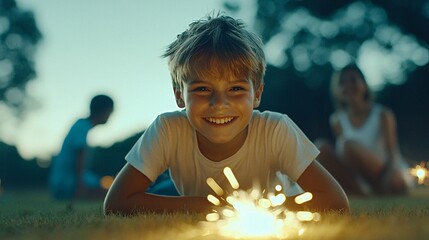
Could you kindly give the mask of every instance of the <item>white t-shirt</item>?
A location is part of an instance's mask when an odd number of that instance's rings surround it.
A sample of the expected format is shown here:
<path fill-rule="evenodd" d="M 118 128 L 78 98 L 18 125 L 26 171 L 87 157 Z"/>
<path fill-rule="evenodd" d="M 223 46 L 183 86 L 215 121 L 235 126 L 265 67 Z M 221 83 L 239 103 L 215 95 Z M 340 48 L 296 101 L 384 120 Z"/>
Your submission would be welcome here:
<path fill-rule="evenodd" d="M 206 183 L 206 178 L 211 177 L 222 187 L 230 186 L 222 171 L 226 167 L 230 167 L 238 181 L 241 189 L 248 189 L 258 184 L 260 188 L 270 191 L 279 183 L 283 185 L 284 192 L 288 195 L 298 194 L 300 189 L 293 185 L 312 161 L 320 154 L 318 150 L 287 115 L 268 111 L 262 112 L 255 110 L 251 119 L 247 137 L 242 147 L 232 156 L 219 162 L 215 162 L 208 159 L 201 153 L 198 147 L 196 133 L 189 123 L 185 111 L 178 111 L 161 114 L 146 130 L 125 158 L 131 165 L 153 181 L 164 171 L 169 168 L 171 176 L 179 193 L 185 196 L 205 196 L 212 191 Z M 288 181 L 285 175 L 289 177 L 293 182 Z"/>

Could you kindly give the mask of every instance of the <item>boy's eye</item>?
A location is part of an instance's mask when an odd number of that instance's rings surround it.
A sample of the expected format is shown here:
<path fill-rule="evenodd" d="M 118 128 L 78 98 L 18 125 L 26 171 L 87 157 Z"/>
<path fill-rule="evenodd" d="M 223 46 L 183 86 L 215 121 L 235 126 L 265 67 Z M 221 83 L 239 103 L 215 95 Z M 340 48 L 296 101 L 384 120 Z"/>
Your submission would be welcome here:
<path fill-rule="evenodd" d="M 206 91 L 210 90 L 206 87 L 197 87 L 192 90 L 194 91 Z"/>
<path fill-rule="evenodd" d="M 230 89 L 233 91 L 237 91 L 244 90 L 244 88 L 239 86 L 235 86 Z"/>

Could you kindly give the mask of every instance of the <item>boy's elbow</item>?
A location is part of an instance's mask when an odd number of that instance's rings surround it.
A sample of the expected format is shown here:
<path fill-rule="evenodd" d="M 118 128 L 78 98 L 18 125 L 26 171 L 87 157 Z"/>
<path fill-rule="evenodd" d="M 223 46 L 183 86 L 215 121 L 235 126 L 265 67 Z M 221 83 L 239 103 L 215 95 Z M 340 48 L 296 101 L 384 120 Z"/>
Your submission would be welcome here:
<path fill-rule="evenodd" d="M 124 216 L 129 216 L 141 213 L 150 212 L 148 209 L 143 206 L 136 206 L 129 203 L 128 204 L 126 199 L 112 201 L 107 198 L 106 199 L 103 205 L 103 212 L 105 216 L 115 215 Z"/>
<path fill-rule="evenodd" d="M 120 209 L 111 202 L 106 199 L 103 206 L 103 211 L 105 216 L 114 215 L 120 214 Z"/>
<path fill-rule="evenodd" d="M 107 196 L 104 201 L 103 206 L 103 211 L 105 216 L 114 215 L 123 215 L 125 214 L 125 210 L 122 203 L 125 201 L 122 201 L 113 199 L 108 196 Z"/>

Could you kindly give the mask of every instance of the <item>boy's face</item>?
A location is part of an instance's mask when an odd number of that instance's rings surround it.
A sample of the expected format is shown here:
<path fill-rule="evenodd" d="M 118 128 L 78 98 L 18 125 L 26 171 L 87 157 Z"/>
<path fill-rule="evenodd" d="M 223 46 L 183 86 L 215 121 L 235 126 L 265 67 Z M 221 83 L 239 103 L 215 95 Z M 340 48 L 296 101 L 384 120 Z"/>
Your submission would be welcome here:
<path fill-rule="evenodd" d="M 203 137 L 211 143 L 216 144 L 223 144 L 239 141 L 241 140 L 236 138 L 246 138 L 247 134 L 247 127 L 250 121 L 252 115 L 253 109 L 259 106 L 262 91 L 262 87 L 255 91 L 252 81 L 245 79 L 239 79 L 234 78 L 230 79 L 189 79 L 183 85 L 182 92 L 178 88 L 175 92 L 177 103 L 179 107 L 185 107 L 189 121 L 197 133 L 199 140 Z"/>

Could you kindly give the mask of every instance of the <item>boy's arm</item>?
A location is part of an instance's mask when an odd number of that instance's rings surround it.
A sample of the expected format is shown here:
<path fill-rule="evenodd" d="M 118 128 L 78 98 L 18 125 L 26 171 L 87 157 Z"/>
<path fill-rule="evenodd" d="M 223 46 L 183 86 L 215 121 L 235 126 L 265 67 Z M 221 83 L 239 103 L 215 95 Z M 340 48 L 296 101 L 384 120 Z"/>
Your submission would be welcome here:
<path fill-rule="evenodd" d="M 299 178 L 297 182 L 305 192 L 310 192 L 314 195 L 312 200 L 301 205 L 297 205 L 294 201 L 294 197 L 291 198 L 287 198 L 286 207 L 291 210 L 297 210 L 308 209 L 321 211 L 332 210 L 349 212 L 349 204 L 347 196 L 339 184 L 317 161 L 313 161 L 307 168 Z"/>
<path fill-rule="evenodd" d="M 104 212 L 106 215 L 111 214 L 121 214 L 126 215 L 147 212 L 157 212 L 161 213 L 168 212 L 184 211 L 201 212 L 207 211 L 212 204 L 208 202 L 205 197 L 183 197 L 163 196 L 146 193 L 146 191 L 152 182 L 146 176 L 129 164 L 127 163 L 123 168 L 115 179 L 105 198 L 104 205 Z"/>

